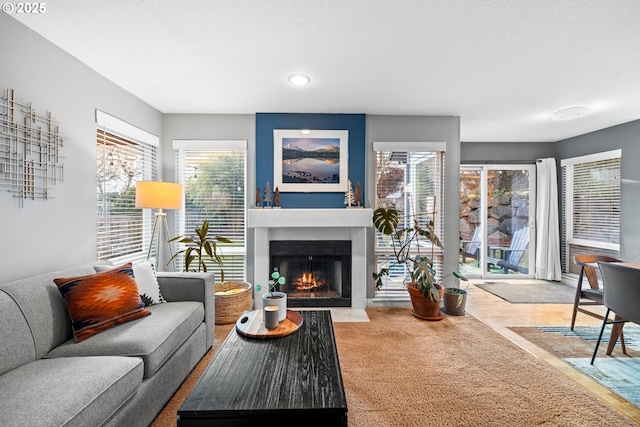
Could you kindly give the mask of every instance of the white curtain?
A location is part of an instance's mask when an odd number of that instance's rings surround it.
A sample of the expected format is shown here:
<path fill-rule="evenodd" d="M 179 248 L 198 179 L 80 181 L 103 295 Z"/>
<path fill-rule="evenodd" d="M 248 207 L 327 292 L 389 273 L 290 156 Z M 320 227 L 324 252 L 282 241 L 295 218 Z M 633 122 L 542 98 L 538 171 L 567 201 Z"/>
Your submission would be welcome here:
<path fill-rule="evenodd" d="M 537 185 L 536 214 L 537 226 L 536 249 L 536 261 L 535 278 L 556 281 L 561 281 L 560 241 L 559 230 L 558 197 L 556 160 L 551 158 L 537 160 Z"/>

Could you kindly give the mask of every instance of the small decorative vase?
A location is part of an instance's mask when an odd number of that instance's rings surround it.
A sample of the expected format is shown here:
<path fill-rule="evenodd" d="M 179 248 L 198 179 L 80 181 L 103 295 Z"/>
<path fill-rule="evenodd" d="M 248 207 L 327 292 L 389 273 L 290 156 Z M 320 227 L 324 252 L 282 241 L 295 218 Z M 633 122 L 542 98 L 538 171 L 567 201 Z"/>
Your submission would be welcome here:
<path fill-rule="evenodd" d="M 263 307 L 267 306 L 272 305 L 278 306 L 278 317 L 280 323 L 286 318 L 287 306 L 287 297 L 286 293 L 282 292 L 269 292 L 262 295 L 263 301 Z"/>

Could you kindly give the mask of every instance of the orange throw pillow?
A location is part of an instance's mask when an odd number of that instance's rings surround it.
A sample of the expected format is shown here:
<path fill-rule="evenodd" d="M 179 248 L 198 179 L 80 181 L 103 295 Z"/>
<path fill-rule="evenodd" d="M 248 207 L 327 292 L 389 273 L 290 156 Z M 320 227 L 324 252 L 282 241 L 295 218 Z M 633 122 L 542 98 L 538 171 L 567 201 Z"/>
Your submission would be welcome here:
<path fill-rule="evenodd" d="M 140 297 L 137 284 L 133 274 L 132 264 L 129 263 L 119 267 L 92 275 L 53 279 L 66 302 L 76 341 L 80 342 L 111 327 L 152 314 L 145 307 Z"/>

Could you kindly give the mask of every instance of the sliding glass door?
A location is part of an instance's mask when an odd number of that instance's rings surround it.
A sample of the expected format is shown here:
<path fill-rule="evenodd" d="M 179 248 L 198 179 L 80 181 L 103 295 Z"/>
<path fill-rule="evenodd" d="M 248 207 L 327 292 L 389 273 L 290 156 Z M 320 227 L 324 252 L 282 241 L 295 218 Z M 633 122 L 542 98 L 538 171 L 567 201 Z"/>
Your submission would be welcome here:
<path fill-rule="evenodd" d="M 534 262 L 535 224 L 535 165 L 484 165 L 482 166 L 462 166 L 460 184 L 460 269 L 463 274 L 472 277 L 524 277 L 533 277 Z"/>

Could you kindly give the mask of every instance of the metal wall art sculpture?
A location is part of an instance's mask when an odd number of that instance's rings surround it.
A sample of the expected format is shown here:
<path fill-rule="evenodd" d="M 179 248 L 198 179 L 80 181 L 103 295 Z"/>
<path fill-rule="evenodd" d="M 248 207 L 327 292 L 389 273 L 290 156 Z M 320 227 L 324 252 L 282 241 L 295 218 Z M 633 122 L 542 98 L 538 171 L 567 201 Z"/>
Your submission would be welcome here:
<path fill-rule="evenodd" d="M 58 126 L 49 112 L 46 116 L 37 114 L 31 103 L 23 104 L 15 101 L 13 89 L 7 89 L 0 102 L 0 187 L 6 188 L 18 198 L 20 207 L 24 207 L 24 201 L 28 199 L 41 199 L 46 200 L 53 197 L 51 193 L 53 186 L 63 181 L 63 164 L 61 160 L 60 152 L 63 145 L 63 139 L 59 134 Z"/>

